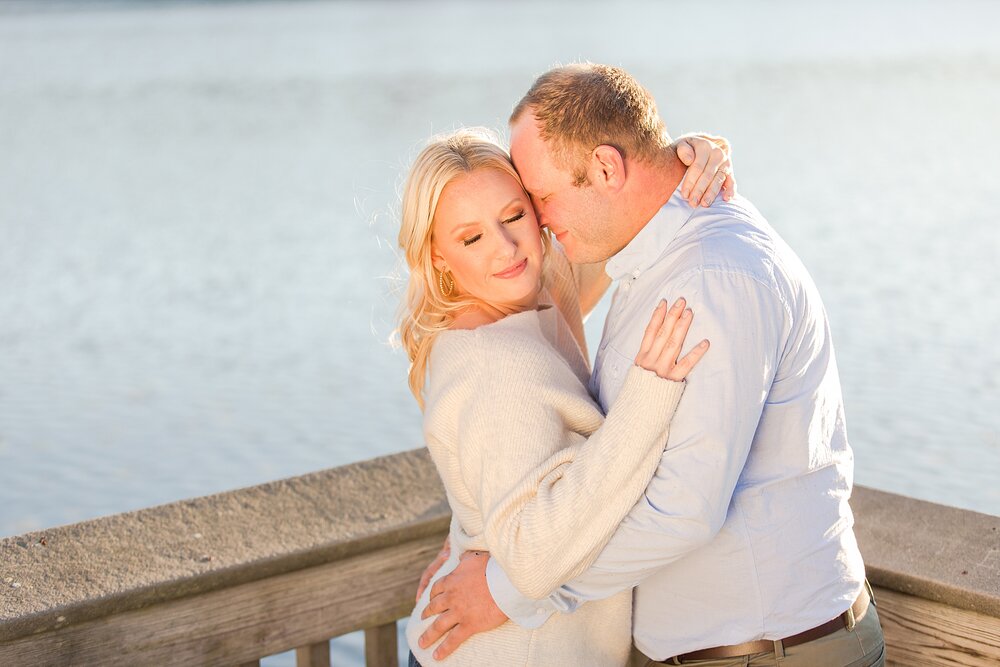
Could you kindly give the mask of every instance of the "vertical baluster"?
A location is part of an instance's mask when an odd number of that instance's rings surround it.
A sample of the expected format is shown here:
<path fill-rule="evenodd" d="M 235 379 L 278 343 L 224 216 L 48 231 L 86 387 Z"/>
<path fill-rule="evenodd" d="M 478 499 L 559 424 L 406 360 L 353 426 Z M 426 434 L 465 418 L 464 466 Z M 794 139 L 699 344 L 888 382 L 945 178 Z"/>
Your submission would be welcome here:
<path fill-rule="evenodd" d="M 398 663 L 396 622 L 365 629 L 365 645 L 366 667 L 397 667 Z"/>
<path fill-rule="evenodd" d="M 330 667 L 330 648 L 329 641 L 327 640 L 301 647 L 296 648 L 296 667 Z"/>

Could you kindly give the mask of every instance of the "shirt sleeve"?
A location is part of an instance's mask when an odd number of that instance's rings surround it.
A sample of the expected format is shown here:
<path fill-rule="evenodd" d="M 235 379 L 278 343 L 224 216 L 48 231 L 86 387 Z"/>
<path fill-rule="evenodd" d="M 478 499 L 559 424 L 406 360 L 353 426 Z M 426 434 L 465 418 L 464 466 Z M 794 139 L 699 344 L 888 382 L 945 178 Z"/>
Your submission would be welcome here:
<path fill-rule="evenodd" d="M 556 353 L 547 348 L 537 359 L 515 341 L 510 358 L 490 366 L 489 377 L 470 400 L 458 425 L 459 460 L 463 479 L 468 480 L 482 510 L 484 543 L 519 591 L 530 597 L 544 598 L 563 581 L 579 574 L 590 564 L 642 492 L 658 463 L 669 425 L 684 389 L 684 383 L 666 380 L 635 366 L 629 372 L 623 390 L 605 420 L 582 388 L 565 387 L 565 380 L 578 384 L 574 375 L 557 363 L 553 377 L 538 369 Z M 586 439 L 567 425 L 567 418 L 579 424 L 591 423 Z"/>
<path fill-rule="evenodd" d="M 674 418 L 666 447 L 650 484 L 591 566 L 582 575 L 555 589 L 544 602 L 520 600 L 499 571 L 487 572 L 491 593 L 501 610 L 525 628 L 537 618 L 558 611 L 571 611 L 587 600 L 601 599 L 634 586 L 653 573 L 712 540 L 722 526 L 738 480 L 746 462 L 774 375 L 789 317 L 783 302 L 774 290 L 751 277 L 737 273 L 699 269 L 662 290 L 663 298 L 685 297 L 696 316 L 686 341 L 687 348 L 708 337 L 712 347 L 688 378 L 685 399 Z"/>

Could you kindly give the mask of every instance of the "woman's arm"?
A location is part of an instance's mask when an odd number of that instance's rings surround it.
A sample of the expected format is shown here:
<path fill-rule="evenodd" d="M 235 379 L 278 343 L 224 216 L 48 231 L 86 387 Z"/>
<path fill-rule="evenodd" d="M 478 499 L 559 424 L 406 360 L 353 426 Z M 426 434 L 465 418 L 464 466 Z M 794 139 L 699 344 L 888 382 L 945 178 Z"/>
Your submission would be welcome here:
<path fill-rule="evenodd" d="M 670 421 L 683 392 L 682 380 L 707 349 L 707 342 L 676 363 L 691 317 L 681 301 L 668 311 L 665 304 L 656 309 L 634 369 L 630 370 L 623 389 L 602 425 L 598 409 L 594 408 L 589 439 L 568 430 L 563 409 L 575 409 L 573 400 L 559 400 L 570 391 L 551 382 L 539 368 L 539 361 L 524 353 L 506 363 L 483 393 L 471 401 L 459 424 L 459 463 L 483 514 L 485 544 L 518 589 L 530 597 L 542 598 L 555 587 L 585 570 L 607 542 L 617 525 L 642 494 L 661 457 Z"/>
<path fill-rule="evenodd" d="M 577 288 L 581 312 L 581 317 L 585 319 L 605 294 L 612 281 L 605 271 L 606 261 L 587 264 L 571 264 L 571 268 Z"/>

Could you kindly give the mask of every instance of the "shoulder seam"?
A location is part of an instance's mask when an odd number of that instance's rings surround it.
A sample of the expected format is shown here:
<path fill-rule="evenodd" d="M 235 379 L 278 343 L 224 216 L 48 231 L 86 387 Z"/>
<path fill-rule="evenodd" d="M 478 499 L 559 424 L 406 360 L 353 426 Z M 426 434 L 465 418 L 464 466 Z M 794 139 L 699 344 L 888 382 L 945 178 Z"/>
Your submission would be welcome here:
<path fill-rule="evenodd" d="M 773 285 L 769 284 L 750 271 L 736 267 L 702 266 L 697 266 L 684 271 L 675 279 L 671 279 L 669 283 L 682 284 L 690 280 L 697 275 L 703 275 L 709 273 L 738 276 L 749 280 L 759 285 L 776 298 L 789 318 L 793 312 L 784 295 Z"/>

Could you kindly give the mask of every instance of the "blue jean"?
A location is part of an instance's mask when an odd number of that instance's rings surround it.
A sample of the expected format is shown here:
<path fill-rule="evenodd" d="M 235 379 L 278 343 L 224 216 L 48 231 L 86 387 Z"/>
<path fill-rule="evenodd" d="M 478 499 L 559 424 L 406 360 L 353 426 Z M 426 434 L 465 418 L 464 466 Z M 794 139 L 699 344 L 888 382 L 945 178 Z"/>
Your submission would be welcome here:
<path fill-rule="evenodd" d="M 420 663 L 416 659 L 413 653 L 411 651 L 409 654 L 408 667 L 421 667 Z"/>

